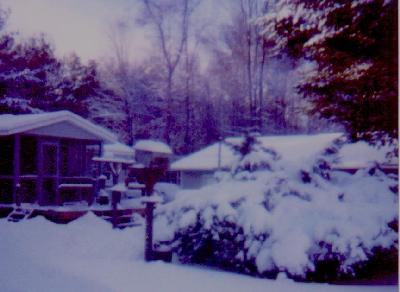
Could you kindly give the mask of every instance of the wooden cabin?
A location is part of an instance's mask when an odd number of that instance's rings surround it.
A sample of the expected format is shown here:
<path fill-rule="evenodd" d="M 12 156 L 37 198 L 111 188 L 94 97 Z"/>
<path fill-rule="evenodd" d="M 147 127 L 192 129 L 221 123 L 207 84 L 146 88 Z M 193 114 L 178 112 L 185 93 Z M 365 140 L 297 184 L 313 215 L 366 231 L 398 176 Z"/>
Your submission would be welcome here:
<path fill-rule="evenodd" d="M 90 205 L 93 201 L 96 188 L 95 179 L 100 173 L 99 164 L 92 161 L 92 157 L 101 156 L 103 143 L 113 143 L 118 140 L 113 133 L 90 122 L 77 115 L 67 111 L 57 111 L 59 112 L 16 115 L 6 114 L 0 115 L 0 204 L 13 204 L 28 203 L 43 206 L 61 205 L 68 202 L 84 202 Z"/>

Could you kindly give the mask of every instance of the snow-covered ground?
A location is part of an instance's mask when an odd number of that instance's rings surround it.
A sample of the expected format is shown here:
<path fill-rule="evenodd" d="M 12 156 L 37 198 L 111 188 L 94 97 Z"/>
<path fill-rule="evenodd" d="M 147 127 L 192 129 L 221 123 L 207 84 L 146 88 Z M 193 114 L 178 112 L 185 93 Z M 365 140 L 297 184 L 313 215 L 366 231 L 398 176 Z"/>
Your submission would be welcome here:
<path fill-rule="evenodd" d="M 5 292 L 48 291 L 138 291 L 142 292 L 151 291 L 175 292 L 184 291 L 228 291 L 232 292 L 237 291 L 295 291 L 299 292 L 328 291 L 360 291 L 364 292 L 373 291 L 397 291 L 397 286 L 338 286 L 323 284 L 311 284 L 297 283 L 284 279 L 275 281 L 255 278 L 237 274 L 212 270 L 205 268 L 158 262 L 147 263 L 143 261 L 143 255 L 144 235 L 142 226 L 123 230 L 113 230 L 109 224 L 91 213 L 67 225 L 59 225 L 49 222 L 41 217 L 18 223 L 11 223 L 0 219 L 0 290 Z"/>

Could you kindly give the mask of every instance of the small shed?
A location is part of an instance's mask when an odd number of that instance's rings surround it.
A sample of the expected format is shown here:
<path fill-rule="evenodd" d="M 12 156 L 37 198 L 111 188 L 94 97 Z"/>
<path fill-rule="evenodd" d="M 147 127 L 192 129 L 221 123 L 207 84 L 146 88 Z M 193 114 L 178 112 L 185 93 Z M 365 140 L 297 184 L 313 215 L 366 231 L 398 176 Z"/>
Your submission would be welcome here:
<path fill-rule="evenodd" d="M 148 167 L 154 164 L 162 164 L 169 163 L 172 157 L 173 153 L 172 149 L 166 144 L 160 141 L 152 140 L 138 140 L 133 147 L 135 151 L 135 161 L 143 166 Z"/>
<path fill-rule="evenodd" d="M 196 189 L 212 183 L 216 182 L 215 172 L 219 170 L 229 170 L 236 159 L 236 155 L 230 145 L 237 145 L 244 139 L 240 137 L 231 137 L 219 142 L 215 143 L 176 161 L 171 164 L 170 170 L 179 172 L 179 185 L 185 189 Z M 306 163 L 313 163 L 316 156 L 321 153 L 337 139 L 344 135 L 341 133 L 323 133 L 325 134 L 306 135 L 266 136 L 261 136 L 256 139 L 266 148 L 274 149 L 287 165 L 300 165 Z M 398 173 L 398 158 L 394 156 L 390 158 L 386 155 L 390 150 L 388 145 L 377 148 L 372 146 L 365 142 L 361 141 L 359 142 L 346 144 L 341 147 L 332 165 L 333 171 L 344 171 L 350 173 L 354 173 L 360 169 L 365 168 L 377 163 L 384 172 Z"/>
<path fill-rule="evenodd" d="M 103 143 L 113 143 L 118 140 L 113 133 L 88 121 L 81 117 L 68 111 L 59 111 L 57 112 L 16 115 L 6 114 L 0 115 L 0 203 L 36 203 L 42 206 L 60 205 L 66 202 L 85 201 L 90 205 L 94 199 L 94 178 L 99 174 L 99 170 L 92 161 L 93 156 L 102 156 Z"/>
<path fill-rule="evenodd" d="M 185 189 L 196 189 L 212 183 L 216 182 L 215 172 L 219 170 L 229 170 L 237 158 L 235 153 L 230 145 L 237 145 L 242 142 L 243 137 L 229 137 L 223 141 L 217 142 L 178 160 L 171 164 L 170 170 L 179 172 L 179 185 Z M 332 143 L 336 139 L 343 135 L 340 133 L 327 133 L 329 134 L 306 135 L 267 136 L 261 136 L 256 139 L 265 147 L 273 149 L 288 163 L 300 163 L 312 159 L 318 153 L 322 151 Z"/>

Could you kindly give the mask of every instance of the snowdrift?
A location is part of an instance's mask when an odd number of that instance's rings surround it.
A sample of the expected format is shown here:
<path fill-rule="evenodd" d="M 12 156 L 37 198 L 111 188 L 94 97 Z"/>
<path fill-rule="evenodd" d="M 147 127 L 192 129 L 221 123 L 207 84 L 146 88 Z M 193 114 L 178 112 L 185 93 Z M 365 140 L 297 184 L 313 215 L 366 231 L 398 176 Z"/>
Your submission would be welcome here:
<path fill-rule="evenodd" d="M 250 286 L 253 292 L 269 291 L 274 292 L 292 291 L 299 292 L 317 292 L 321 291 L 336 292 L 345 290 L 355 292 L 397 292 L 397 286 L 343 286 L 295 283 L 282 277 L 277 281 L 271 281 L 208 269 L 156 262 L 144 262 L 143 255 L 144 232 L 142 227 L 128 228 L 123 230 L 113 229 L 110 224 L 88 212 L 88 214 L 68 224 L 54 224 L 40 217 L 16 223 L 0 220 L 0 232 L 1 236 L 0 245 L 0 275 L 1 291 L 26 292 L 38 292 L 49 291 L 68 292 L 72 291 L 87 292 L 123 292 L 127 291 L 156 292 L 160 291 L 165 292 L 188 291 L 194 292 L 213 291 L 224 291 L 237 292 L 248 291 Z"/>

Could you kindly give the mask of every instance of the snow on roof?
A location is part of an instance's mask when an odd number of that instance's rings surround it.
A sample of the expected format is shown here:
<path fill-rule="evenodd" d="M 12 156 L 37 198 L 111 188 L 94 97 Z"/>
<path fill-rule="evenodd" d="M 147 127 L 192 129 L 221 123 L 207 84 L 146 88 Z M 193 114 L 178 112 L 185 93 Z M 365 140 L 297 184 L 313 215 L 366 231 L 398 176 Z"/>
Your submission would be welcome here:
<path fill-rule="evenodd" d="M 9 135 L 20 133 L 62 122 L 69 122 L 74 125 L 85 130 L 86 131 L 99 138 L 108 142 L 116 142 L 117 140 L 116 136 L 108 130 L 96 125 L 81 117 L 71 112 L 63 110 L 63 111 L 31 114 L 24 114 L 18 115 L 6 114 L 0 115 L 0 136 Z"/>
<path fill-rule="evenodd" d="M 166 144 L 162 142 L 153 140 L 140 140 L 138 141 L 137 141 L 133 148 L 136 150 L 159 153 L 169 154 L 173 154 L 172 149 Z"/>
<path fill-rule="evenodd" d="M 325 149 L 331 145 L 333 141 L 342 136 L 342 133 L 330 133 L 328 134 L 306 135 L 276 136 L 262 136 L 257 138 L 264 147 L 275 150 L 281 157 L 284 162 L 296 165 L 301 165 L 302 163 L 313 162 L 313 159 Z M 200 150 L 172 163 L 171 170 L 191 170 L 208 171 L 217 170 L 219 167 L 223 169 L 230 168 L 235 160 L 235 154 L 230 145 L 239 145 L 244 138 L 241 137 L 226 138 L 223 143 L 218 142 Z M 388 159 L 385 154 L 391 150 L 390 146 L 374 147 L 365 142 L 361 141 L 360 142 L 347 144 L 340 148 L 334 168 L 361 168 L 366 167 L 371 163 L 376 162 L 387 165 L 398 165 L 398 158 L 395 157 Z"/>
<path fill-rule="evenodd" d="M 230 147 L 224 143 L 217 142 L 200 150 L 189 155 L 172 163 L 170 167 L 171 170 L 215 170 L 219 168 L 219 167 L 224 168 L 230 167 L 235 157 L 234 153 Z"/>
<path fill-rule="evenodd" d="M 336 139 L 343 135 L 340 133 L 330 133 L 328 134 L 306 135 L 276 136 L 267 136 L 257 137 L 263 146 L 275 150 L 281 156 L 283 161 L 296 164 L 312 159 L 330 145 Z M 244 139 L 240 137 L 225 138 L 225 143 L 215 143 L 207 147 L 185 157 L 171 164 L 171 170 L 215 170 L 219 168 L 229 168 L 235 160 L 235 153 L 228 144 L 238 144 Z"/>
<path fill-rule="evenodd" d="M 100 162 L 108 162 L 115 163 L 128 164 L 133 164 L 135 161 L 132 159 L 121 158 L 115 157 L 110 157 L 106 156 L 104 157 L 93 157 L 93 161 Z"/>
<path fill-rule="evenodd" d="M 94 157 L 93 159 L 94 161 L 103 162 L 111 162 L 128 164 L 132 164 L 135 162 L 133 158 L 134 156 L 134 150 L 130 147 L 122 143 L 116 142 L 117 143 L 108 144 L 104 144 L 103 147 L 103 155 L 100 157 Z"/>
<path fill-rule="evenodd" d="M 108 144 L 104 144 L 104 156 L 110 156 L 121 155 L 132 156 L 134 155 L 134 151 L 133 148 L 129 147 L 129 146 L 122 143 L 116 142 L 117 143 Z"/>

